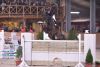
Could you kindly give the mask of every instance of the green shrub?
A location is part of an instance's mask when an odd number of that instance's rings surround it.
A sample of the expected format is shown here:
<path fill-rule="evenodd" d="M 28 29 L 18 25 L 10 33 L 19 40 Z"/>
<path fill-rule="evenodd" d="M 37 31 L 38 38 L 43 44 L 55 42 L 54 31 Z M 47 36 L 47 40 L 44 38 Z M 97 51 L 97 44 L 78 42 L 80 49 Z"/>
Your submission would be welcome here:
<path fill-rule="evenodd" d="M 92 65 L 93 61 L 93 57 L 91 53 L 91 50 L 89 48 L 87 55 L 86 56 L 86 60 L 85 58 L 86 63 L 91 63 Z"/>
<path fill-rule="evenodd" d="M 37 36 L 38 41 L 39 40 L 43 40 L 43 32 L 39 32 Z"/>
<path fill-rule="evenodd" d="M 16 52 L 16 58 L 21 58 L 22 56 L 22 46 L 19 46 Z"/>
<path fill-rule="evenodd" d="M 77 40 L 78 38 L 77 39 L 77 34 L 75 30 L 73 29 L 72 28 L 69 32 L 68 36 L 68 40 Z"/>

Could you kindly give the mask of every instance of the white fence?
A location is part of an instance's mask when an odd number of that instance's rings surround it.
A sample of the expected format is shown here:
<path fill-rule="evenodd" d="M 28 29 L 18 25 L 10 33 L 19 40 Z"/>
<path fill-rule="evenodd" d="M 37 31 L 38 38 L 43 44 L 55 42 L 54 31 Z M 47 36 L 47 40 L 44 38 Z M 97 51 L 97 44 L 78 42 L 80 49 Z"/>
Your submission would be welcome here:
<path fill-rule="evenodd" d="M 79 59 L 78 48 L 79 50 L 78 46 L 79 48 L 79 41 L 75 41 L 63 40 L 32 40 L 32 34 L 30 33 L 22 33 L 21 37 L 23 49 L 23 55 L 25 62 L 26 60 L 28 64 L 33 65 L 46 65 L 48 66 L 53 65 L 53 62 L 55 58 L 58 58 L 64 63 L 62 64 L 66 66 L 66 63 L 70 62 L 74 62 L 78 63 Z M 81 56 L 80 60 L 81 62 L 85 62 L 85 60 L 86 54 L 89 48 L 92 50 L 92 53 L 94 61 L 95 63 L 96 53 L 96 46 L 95 48 L 96 44 L 96 35 L 94 34 L 85 34 L 84 37 L 84 41 L 81 41 L 81 48 L 82 52 L 80 52 L 80 58 Z"/>
<path fill-rule="evenodd" d="M 4 31 L 2 30 L 0 30 L 0 58 L 4 57 L 2 56 L 3 52 L 1 51 L 3 51 L 4 39 Z"/>

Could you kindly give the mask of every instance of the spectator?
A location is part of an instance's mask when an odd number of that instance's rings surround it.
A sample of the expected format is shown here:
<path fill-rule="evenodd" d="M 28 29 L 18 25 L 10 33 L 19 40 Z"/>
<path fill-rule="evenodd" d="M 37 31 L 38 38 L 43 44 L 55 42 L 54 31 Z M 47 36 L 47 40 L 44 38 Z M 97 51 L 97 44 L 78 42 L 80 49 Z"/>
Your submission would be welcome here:
<path fill-rule="evenodd" d="M 34 32 L 34 28 L 33 30 L 32 26 L 30 26 L 30 30 L 29 30 L 31 33 Z"/>
<path fill-rule="evenodd" d="M 25 26 L 22 26 L 21 31 L 22 32 L 26 32 L 26 30 Z"/>

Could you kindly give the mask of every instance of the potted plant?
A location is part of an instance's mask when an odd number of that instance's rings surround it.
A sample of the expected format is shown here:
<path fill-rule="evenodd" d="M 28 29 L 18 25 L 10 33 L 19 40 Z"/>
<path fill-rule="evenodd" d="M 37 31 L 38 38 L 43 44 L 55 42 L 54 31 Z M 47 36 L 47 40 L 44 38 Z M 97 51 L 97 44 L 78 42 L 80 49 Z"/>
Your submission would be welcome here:
<path fill-rule="evenodd" d="M 21 58 L 22 58 L 22 46 L 20 46 L 20 44 L 19 44 L 19 47 L 17 48 L 17 51 L 16 51 L 16 66 L 19 65 L 22 61 L 21 61 Z M 18 42 L 19 43 L 19 42 Z"/>
<path fill-rule="evenodd" d="M 100 61 L 96 61 L 96 63 L 95 61 L 96 67 L 100 67 Z"/>
<path fill-rule="evenodd" d="M 93 57 L 91 53 L 91 50 L 89 49 L 87 54 L 86 57 L 85 62 L 86 60 L 86 67 L 92 67 L 93 59 Z"/>

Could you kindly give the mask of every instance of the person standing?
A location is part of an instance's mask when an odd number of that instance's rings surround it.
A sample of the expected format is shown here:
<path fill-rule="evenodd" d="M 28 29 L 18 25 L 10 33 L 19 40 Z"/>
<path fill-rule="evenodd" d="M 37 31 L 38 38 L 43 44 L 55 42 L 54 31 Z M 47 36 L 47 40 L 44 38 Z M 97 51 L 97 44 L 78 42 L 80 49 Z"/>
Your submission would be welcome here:
<path fill-rule="evenodd" d="M 26 32 L 26 30 L 25 26 L 22 26 L 21 31 L 22 32 Z"/>

